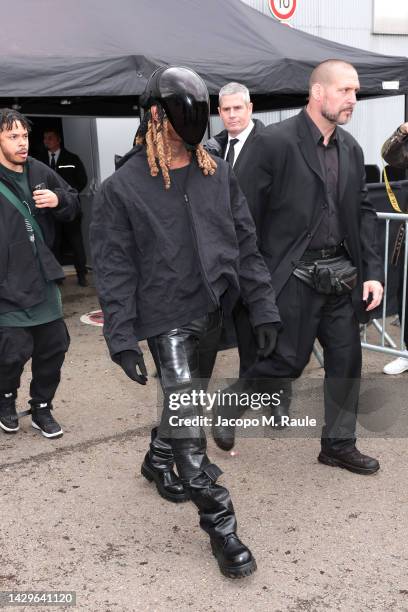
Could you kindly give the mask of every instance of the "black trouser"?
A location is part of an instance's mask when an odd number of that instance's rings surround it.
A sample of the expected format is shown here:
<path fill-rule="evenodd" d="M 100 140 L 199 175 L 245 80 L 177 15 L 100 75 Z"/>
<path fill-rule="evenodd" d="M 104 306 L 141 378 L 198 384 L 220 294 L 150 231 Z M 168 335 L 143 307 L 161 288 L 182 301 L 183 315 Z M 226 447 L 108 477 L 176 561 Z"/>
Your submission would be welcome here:
<path fill-rule="evenodd" d="M 38 403 L 51 402 L 54 396 L 60 381 L 60 373 L 70 341 L 68 332 L 65 323 L 61 318 L 50 323 L 29 327 L 8 327 L 0 326 L 0 392 L 7 393 L 16 392 L 20 385 L 20 379 L 25 365 L 32 357 L 32 378 L 30 386 L 31 403 Z"/>
<path fill-rule="evenodd" d="M 81 223 L 82 215 L 78 215 L 74 220 L 64 223 L 56 222 L 56 233 L 53 247 L 53 251 L 57 259 L 61 262 L 62 254 L 62 245 L 63 241 L 66 241 L 72 249 L 74 265 L 78 277 L 87 273 L 86 262 L 86 255 L 83 240 Z"/>
<path fill-rule="evenodd" d="M 249 381 L 259 379 L 291 379 L 298 378 L 309 361 L 316 337 L 322 346 L 324 354 L 325 382 L 325 423 L 322 433 L 322 447 L 336 449 L 354 446 L 362 356 L 358 322 L 353 309 L 350 296 L 327 296 L 318 293 L 292 275 L 278 297 L 277 302 L 282 322 L 282 329 L 279 334 L 276 349 L 269 358 L 256 361 L 245 373 L 243 377 Z"/>
<path fill-rule="evenodd" d="M 206 452 L 206 439 L 204 429 L 198 425 L 172 426 L 168 418 L 176 416 L 180 419 L 199 415 L 200 410 L 192 404 L 181 406 L 177 411 L 169 410 L 170 399 L 182 393 L 190 393 L 194 390 L 206 389 L 206 382 L 210 377 L 214 366 L 221 329 L 222 316 L 218 310 L 181 327 L 148 339 L 149 347 L 155 362 L 164 396 L 164 406 L 158 435 L 161 440 L 172 448 L 178 473 L 183 483 L 190 491 L 192 500 L 198 508 L 200 517 L 200 526 L 211 536 L 221 537 L 236 531 L 236 520 L 228 489 L 216 484 L 217 477 L 221 474 L 221 470 L 209 461 Z"/>

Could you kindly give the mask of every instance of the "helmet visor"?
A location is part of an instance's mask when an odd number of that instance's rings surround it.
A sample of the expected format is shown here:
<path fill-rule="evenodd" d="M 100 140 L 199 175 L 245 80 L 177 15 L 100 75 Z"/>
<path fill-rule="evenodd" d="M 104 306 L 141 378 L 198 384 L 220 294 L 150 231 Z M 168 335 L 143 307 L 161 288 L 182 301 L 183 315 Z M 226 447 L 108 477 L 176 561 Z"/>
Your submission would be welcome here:
<path fill-rule="evenodd" d="M 192 70 L 182 67 L 170 67 L 164 71 L 160 77 L 159 85 L 161 102 L 168 118 L 177 134 L 188 144 L 194 146 L 200 143 L 207 127 L 209 115 L 209 97 L 207 88 L 203 80 Z"/>

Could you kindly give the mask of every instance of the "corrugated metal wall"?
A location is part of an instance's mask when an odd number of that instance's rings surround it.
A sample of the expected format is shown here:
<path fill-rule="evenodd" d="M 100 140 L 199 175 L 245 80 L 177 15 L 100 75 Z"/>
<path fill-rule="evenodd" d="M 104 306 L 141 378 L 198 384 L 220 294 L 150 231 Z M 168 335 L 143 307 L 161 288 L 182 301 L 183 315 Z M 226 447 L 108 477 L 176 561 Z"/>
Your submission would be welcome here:
<path fill-rule="evenodd" d="M 384 54 L 405 56 L 408 52 L 408 36 L 386 35 L 372 35 L 373 0 L 297 0 L 297 9 L 294 16 L 290 21 L 291 25 L 298 29 L 330 40 Z M 380 150 L 383 142 L 404 119 L 404 96 L 397 96 L 387 99 L 382 99 L 360 102 L 357 106 L 350 124 L 346 127 L 357 139 L 363 148 L 367 164 L 375 163 L 381 166 Z M 293 110 L 284 112 L 260 113 L 255 115 L 268 124 L 278 121 L 294 114 Z M 268 0 L 242 0 L 246 4 L 272 18 L 268 5 Z M 220 123 L 213 119 L 213 129 L 220 129 Z"/>

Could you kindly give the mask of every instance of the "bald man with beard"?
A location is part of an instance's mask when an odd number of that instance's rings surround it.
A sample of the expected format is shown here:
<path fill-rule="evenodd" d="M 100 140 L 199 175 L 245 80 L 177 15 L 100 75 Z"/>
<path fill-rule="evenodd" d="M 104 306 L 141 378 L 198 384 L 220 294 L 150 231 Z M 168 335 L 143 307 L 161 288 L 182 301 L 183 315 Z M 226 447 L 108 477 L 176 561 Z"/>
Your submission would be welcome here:
<path fill-rule="evenodd" d="M 372 474 L 380 468 L 377 460 L 361 453 L 356 447 L 356 424 L 362 356 L 358 322 L 367 322 L 371 311 L 381 303 L 383 270 L 375 239 L 376 231 L 376 214 L 367 196 L 363 152 L 356 140 L 339 126 L 348 123 L 352 116 L 360 86 L 357 72 L 352 65 L 339 60 L 327 60 L 315 68 L 310 77 L 308 104 L 299 114 L 278 124 L 268 126 L 256 139 L 253 146 L 252 173 L 252 188 L 246 193 L 257 229 L 259 248 L 270 272 L 282 323 L 275 351 L 265 359 L 258 358 L 243 376 L 249 388 L 256 388 L 257 381 L 264 392 L 270 385 L 271 391 L 282 388 L 282 383 L 298 378 L 309 361 L 316 337 L 323 347 L 325 375 L 324 391 L 325 401 L 324 423 L 318 460 L 327 465 L 340 467 L 361 474 Z M 225 450 L 233 448 L 235 431 L 229 426 L 214 428 L 214 437 L 218 445 Z M 290 401 L 288 396 L 281 401 Z"/>

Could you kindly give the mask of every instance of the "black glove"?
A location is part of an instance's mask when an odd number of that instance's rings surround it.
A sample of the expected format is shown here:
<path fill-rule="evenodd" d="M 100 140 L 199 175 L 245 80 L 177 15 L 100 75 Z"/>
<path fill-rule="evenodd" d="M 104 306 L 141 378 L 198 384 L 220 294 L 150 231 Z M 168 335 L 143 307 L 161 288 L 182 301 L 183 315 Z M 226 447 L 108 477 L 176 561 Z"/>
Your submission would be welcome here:
<path fill-rule="evenodd" d="M 112 358 L 123 370 L 128 377 L 140 384 L 145 385 L 147 381 L 147 372 L 143 356 L 143 354 L 134 350 L 126 350 L 116 354 Z M 136 371 L 138 366 L 140 374 Z"/>
<path fill-rule="evenodd" d="M 278 333 L 280 325 L 275 323 L 265 323 L 255 327 L 255 332 L 256 340 L 258 347 L 258 354 L 261 359 L 270 356 L 274 350 L 276 345 Z"/>

